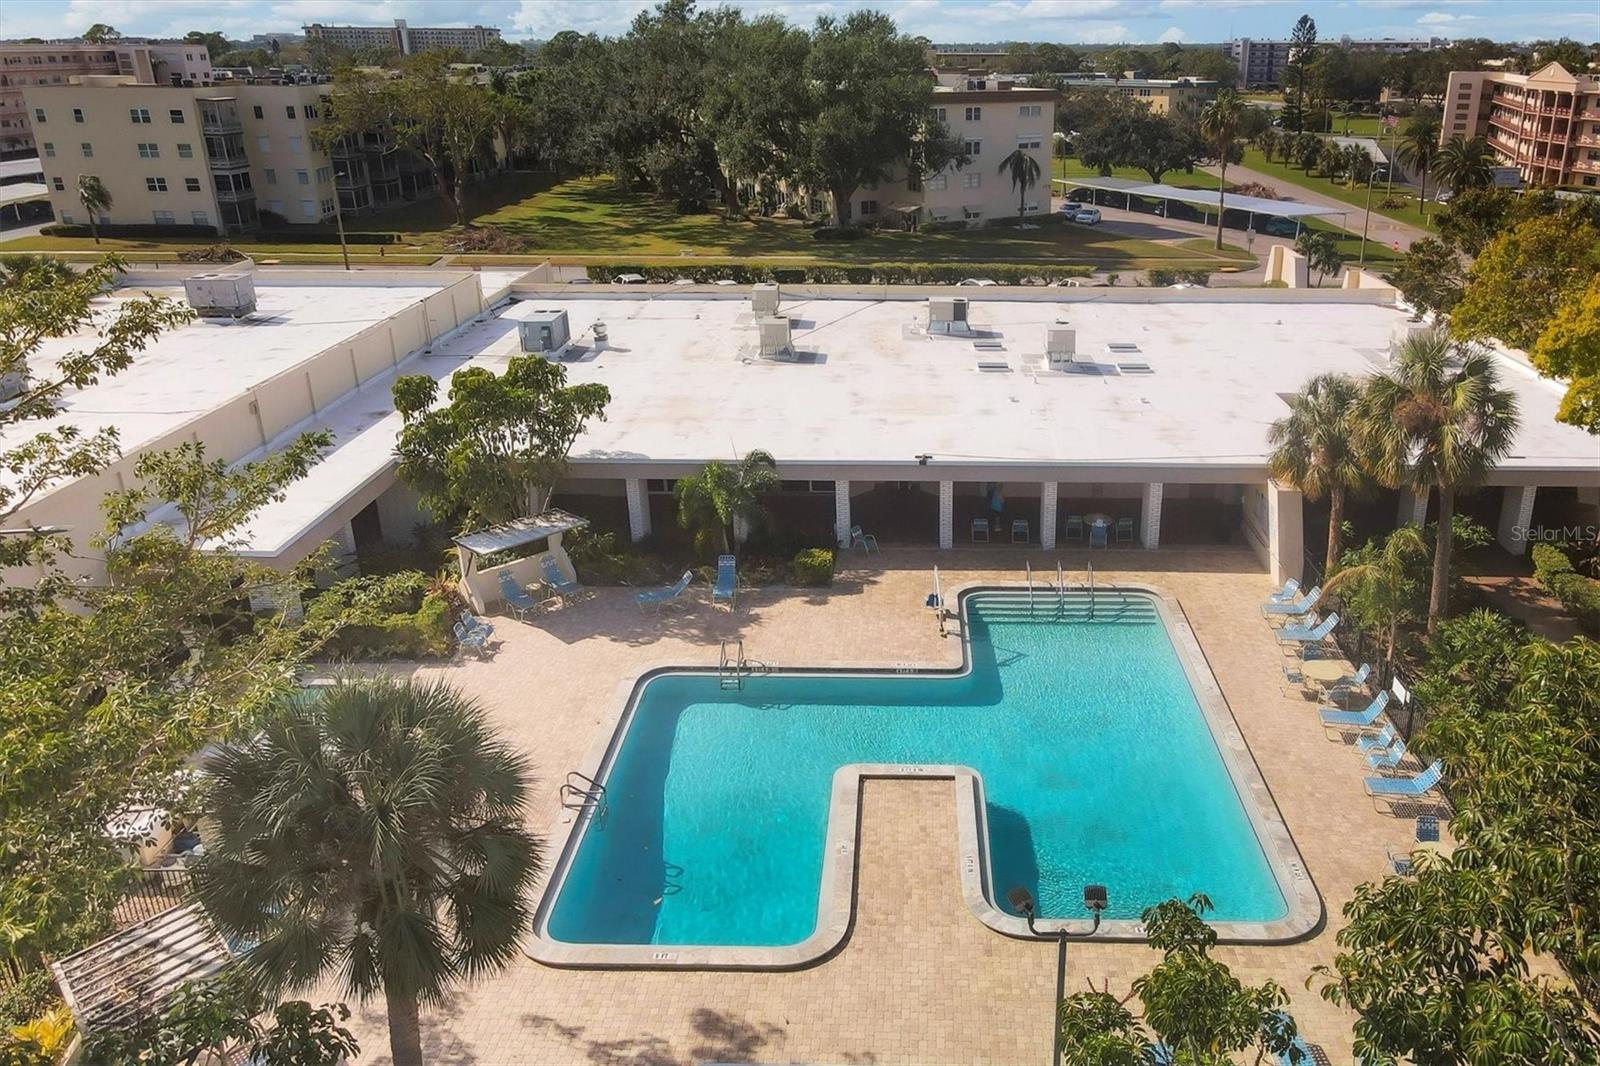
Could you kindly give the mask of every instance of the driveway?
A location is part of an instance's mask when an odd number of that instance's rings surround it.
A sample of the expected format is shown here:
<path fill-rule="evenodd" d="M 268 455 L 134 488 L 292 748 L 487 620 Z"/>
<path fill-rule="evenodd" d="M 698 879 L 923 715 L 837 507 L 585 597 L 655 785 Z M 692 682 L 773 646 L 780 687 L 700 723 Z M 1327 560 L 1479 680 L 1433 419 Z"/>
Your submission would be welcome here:
<path fill-rule="evenodd" d="M 1228 177 L 1235 182 L 1255 182 L 1277 190 L 1282 198 L 1312 205 L 1331 207 L 1349 213 L 1343 216 L 1330 216 L 1327 221 L 1357 235 L 1361 233 L 1363 209 L 1354 207 L 1343 201 L 1271 175 L 1239 165 L 1229 165 Z M 1412 242 L 1430 235 L 1427 231 L 1412 225 L 1393 220 L 1374 211 L 1367 237 L 1403 251 L 1409 249 Z M 1206 166 L 1205 171 L 1216 173 L 1216 167 Z"/>

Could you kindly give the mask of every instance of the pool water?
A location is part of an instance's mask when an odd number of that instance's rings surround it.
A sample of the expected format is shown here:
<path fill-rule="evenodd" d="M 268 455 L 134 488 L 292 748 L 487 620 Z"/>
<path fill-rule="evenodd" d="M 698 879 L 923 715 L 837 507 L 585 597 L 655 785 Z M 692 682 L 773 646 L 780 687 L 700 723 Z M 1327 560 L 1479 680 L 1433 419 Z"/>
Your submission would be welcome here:
<path fill-rule="evenodd" d="M 961 676 L 780 674 L 748 678 L 742 690 L 723 690 L 714 675 L 669 672 L 645 683 L 606 778 L 607 810 L 589 822 L 550 911 L 544 932 L 557 941 L 598 944 L 783 946 L 802 942 L 815 930 L 832 778 L 847 763 L 959 764 L 972 768 L 984 781 L 993 899 L 1000 908 L 1011 885 L 1027 887 L 1044 917 L 1083 918 L 1082 887 L 1100 882 L 1109 888 L 1108 918 L 1135 918 L 1150 904 L 1200 891 L 1211 897 L 1218 921 L 1271 921 L 1284 917 L 1287 907 L 1152 597 L 1127 593 L 1120 607 L 1101 602 L 1094 621 L 1069 606 L 1066 619 L 1031 618 L 1015 594 L 979 593 L 967 596 L 970 671 Z"/>

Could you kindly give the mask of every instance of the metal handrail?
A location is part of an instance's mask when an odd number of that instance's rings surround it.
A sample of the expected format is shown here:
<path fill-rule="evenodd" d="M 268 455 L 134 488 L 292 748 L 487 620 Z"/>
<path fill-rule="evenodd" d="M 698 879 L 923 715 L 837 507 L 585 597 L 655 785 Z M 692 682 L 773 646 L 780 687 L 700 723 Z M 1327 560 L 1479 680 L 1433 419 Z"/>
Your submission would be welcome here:
<path fill-rule="evenodd" d="M 560 802 L 565 809 L 581 811 L 591 806 L 604 806 L 606 799 L 606 787 L 587 775 L 575 770 L 570 770 L 559 791 Z M 574 778 L 580 783 L 574 783 Z"/>
<path fill-rule="evenodd" d="M 1064 613 L 1065 607 L 1065 592 L 1063 570 L 1060 560 L 1058 559 L 1056 571 L 1056 588 L 1057 596 L 1058 614 Z"/>
<path fill-rule="evenodd" d="M 1031 570 L 1031 560 L 1024 563 L 1027 580 L 1029 610 L 1030 618 L 1034 612 L 1034 599 L 1033 578 Z"/>
<path fill-rule="evenodd" d="M 1095 585 L 1092 561 L 1087 564 L 1087 570 L 1089 597 L 1089 618 L 1092 622 L 1095 617 Z"/>

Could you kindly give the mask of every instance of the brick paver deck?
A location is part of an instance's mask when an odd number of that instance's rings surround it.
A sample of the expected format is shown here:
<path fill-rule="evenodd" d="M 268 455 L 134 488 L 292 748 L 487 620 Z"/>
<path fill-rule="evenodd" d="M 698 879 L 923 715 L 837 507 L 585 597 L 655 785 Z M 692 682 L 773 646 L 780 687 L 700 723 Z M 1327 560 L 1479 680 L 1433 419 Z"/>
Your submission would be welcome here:
<path fill-rule="evenodd" d="M 1049 1052 L 1055 945 L 1007 939 L 979 924 L 961 899 L 957 877 L 954 804 L 947 782 L 873 781 L 865 787 L 856 924 L 842 951 L 816 967 L 785 973 L 592 971 L 555 970 L 521 957 L 499 976 L 459 990 L 446 1005 L 423 1016 L 429 1062 L 488 1066 L 571 1063 L 660 1066 L 719 1061 L 837 1063 L 1016 1063 L 1045 1061 Z M 532 822 L 547 830 L 563 816 L 554 789 L 568 768 L 579 766 L 613 705 L 619 679 L 659 663 L 715 664 L 719 639 L 741 636 L 750 657 L 783 663 L 960 660 L 955 637 L 942 641 L 923 603 L 936 562 L 948 588 L 973 581 L 1020 581 L 1025 558 L 1052 572 L 1057 555 L 1081 579 L 1085 555 L 997 547 L 939 552 L 905 549 L 849 558 L 832 589 L 749 591 L 731 617 L 699 601 L 680 612 L 641 617 L 629 590 L 608 590 L 524 624 L 495 619 L 503 643 L 493 660 L 424 668 L 422 674 L 446 677 L 483 701 L 501 732 L 528 751 L 542 772 Z M 1349 1060 L 1349 1016 L 1304 987 L 1312 966 L 1331 959 L 1340 909 L 1356 885 L 1383 872 L 1386 847 L 1404 847 L 1412 823 L 1376 811 L 1361 789 L 1362 764 L 1348 745 L 1326 739 L 1311 703 L 1281 691 L 1280 651 L 1257 609 L 1270 584 L 1248 550 L 1096 551 L 1097 581 L 1144 581 L 1175 595 L 1187 615 L 1326 904 L 1327 926 L 1311 939 L 1284 947 L 1220 947 L 1216 953 L 1249 983 L 1272 977 L 1287 989 L 1303 1032 L 1336 1062 Z M 1145 946 L 1088 943 L 1069 948 L 1068 992 L 1106 983 L 1119 995 L 1157 960 Z M 354 1022 L 369 1064 L 389 1062 L 381 1002 L 358 1009 Z"/>

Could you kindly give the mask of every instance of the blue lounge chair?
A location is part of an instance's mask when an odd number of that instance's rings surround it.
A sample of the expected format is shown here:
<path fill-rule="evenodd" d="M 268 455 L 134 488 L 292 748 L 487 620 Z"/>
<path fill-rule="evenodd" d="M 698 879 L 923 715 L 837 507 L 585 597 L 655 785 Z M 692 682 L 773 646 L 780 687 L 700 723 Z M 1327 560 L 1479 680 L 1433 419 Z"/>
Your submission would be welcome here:
<path fill-rule="evenodd" d="M 875 535 L 865 533 L 860 525 L 850 527 L 850 546 L 852 550 L 859 547 L 867 554 L 878 550 L 878 544 Z"/>
<path fill-rule="evenodd" d="M 1347 675 L 1332 683 L 1329 687 L 1330 696 L 1362 689 L 1371 675 L 1372 667 L 1367 663 L 1363 663 L 1355 673 Z"/>
<path fill-rule="evenodd" d="M 526 614 L 538 608 L 538 601 L 519 585 L 507 570 L 499 574 L 499 588 L 502 600 L 506 606 L 518 620 L 525 620 Z"/>
<path fill-rule="evenodd" d="M 543 581 L 553 594 L 565 598 L 574 596 L 583 590 L 578 583 L 566 577 L 557 565 L 553 556 L 546 554 L 541 559 L 541 569 Z"/>
<path fill-rule="evenodd" d="M 1133 519 L 1126 517 L 1116 519 L 1115 530 L 1115 541 L 1119 544 L 1131 544 L 1134 540 L 1134 524 Z"/>
<path fill-rule="evenodd" d="M 1320 586 L 1315 586 L 1303 598 L 1285 601 L 1270 601 L 1262 605 L 1261 609 L 1264 616 L 1294 616 L 1305 615 L 1314 609 L 1321 598 L 1322 590 Z"/>
<path fill-rule="evenodd" d="M 664 588 L 642 591 L 636 594 L 636 601 L 641 611 L 647 606 L 655 606 L 658 610 L 663 606 L 680 600 L 693 579 L 693 572 L 686 569 L 676 584 Z"/>
<path fill-rule="evenodd" d="M 1356 743 L 1357 750 L 1363 753 L 1387 749 L 1399 738 L 1394 726 L 1390 723 L 1386 723 L 1379 733 L 1365 735 L 1359 738 Z"/>
<path fill-rule="evenodd" d="M 1368 795 L 1378 799 L 1390 800 L 1423 797 L 1440 783 L 1443 772 L 1443 761 L 1435 759 L 1426 769 L 1411 777 L 1403 778 L 1371 777 L 1364 778 L 1364 787 Z"/>
<path fill-rule="evenodd" d="M 1276 632 L 1279 642 L 1283 644 L 1314 644 L 1319 643 L 1330 634 L 1339 622 L 1338 612 L 1333 612 L 1325 619 L 1309 628 L 1303 625 L 1288 626 Z"/>
<path fill-rule="evenodd" d="M 1397 739 L 1390 748 L 1370 752 L 1366 757 L 1366 764 L 1369 769 L 1374 770 L 1392 769 L 1397 766 L 1406 755 L 1407 751 L 1404 741 Z"/>
<path fill-rule="evenodd" d="M 974 518 L 971 523 L 970 530 L 971 543 L 990 543 L 990 524 L 988 518 Z"/>
<path fill-rule="evenodd" d="M 1084 523 L 1081 515 L 1068 515 L 1065 524 L 1065 541 L 1082 541 L 1084 537 Z"/>
<path fill-rule="evenodd" d="M 1390 698 L 1388 691 L 1378 694 L 1364 711 L 1345 711 L 1329 709 L 1323 709 L 1319 712 L 1322 723 L 1325 727 L 1338 728 L 1364 729 L 1372 726 L 1385 709 Z"/>
<path fill-rule="evenodd" d="M 1098 521 L 1090 524 L 1089 531 L 1089 548 L 1106 548 L 1108 527 L 1104 522 Z"/>
<path fill-rule="evenodd" d="M 729 610 L 733 609 L 736 599 L 738 586 L 736 557 L 730 554 L 725 554 L 718 557 L 718 570 L 712 593 L 713 606 L 725 601 Z"/>
<path fill-rule="evenodd" d="M 460 621 L 470 631 L 477 630 L 482 632 L 485 639 L 492 637 L 494 633 L 494 625 L 478 618 L 469 611 L 461 612 Z"/>
<path fill-rule="evenodd" d="M 453 627 L 453 631 L 458 647 L 464 651 L 470 651 L 480 658 L 485 657 L 487 635 L 481 630 L 471 629 L 462 622 L 457 620 Z"/>
<path fill-rule="evenodd" d="M 1300 585 L 1296 578 L 1288 578 L 1281 589 L 1269 596 L 1268 602 L 1279 603 L 1292 601 L 1298 597 Z"/>
<path fill-rule="evenodd" d="M 1302 1038 L 1297 1036 L 1291 1045 L 1290 1049 L 1279 1053 L 1277 1059 L 1279 1066 L 1316 1066 L 1317 1061 L 1310 1045 Z"/>

